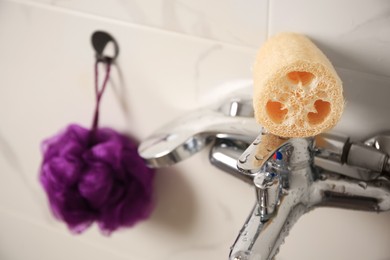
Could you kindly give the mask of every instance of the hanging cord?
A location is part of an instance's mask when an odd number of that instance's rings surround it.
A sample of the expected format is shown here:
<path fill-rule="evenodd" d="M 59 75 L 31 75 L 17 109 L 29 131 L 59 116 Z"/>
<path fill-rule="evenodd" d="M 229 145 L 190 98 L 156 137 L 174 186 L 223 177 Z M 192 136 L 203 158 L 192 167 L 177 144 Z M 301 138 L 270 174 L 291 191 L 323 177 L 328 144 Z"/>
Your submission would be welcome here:
<path fill-rule="evenodd" d="M 96 134 L 98 127 L 99 120 L 100 102 L 103 95 L 105 91 L 110 75 L 111 67 L 112 63 L 111 60 L 107 59 L 105 60 L 97 59 L 95 63 L 94 70 L 95 68 L 95 94 L 96 102 L 94 116 L 91 128 L 91 142 L 93 142 L 96 136 Z M 105 75 L 104 80 L 101 87 L 99 89 L 99 63 L 103 63 L 105 66 Z"/>
<path fill-rule="evenodd" d="M 94 68 L 95 72 L 95 92 L 96 102 L 94 115 L 91 128 L 90 137 L 90 143 L 93 144 L 95 140 L 97 132 L 99 121 L 100 102 L 107 85 L 110 75 L 111 66 L 115 61 L 119 53 L 119 47 L 115 39 L 109 34 L 105 32 L 101 31 L 97 31 L 93 33 L 91 38 L 92 44 L 95 51 L 96 59 Z M 100 89 L 99 88 L 99 63 L 105 64 L 105 73 L 104 80 Z M 109 50 L 107 53 L 107 46 L 111 43 L 111 53 Z"/>

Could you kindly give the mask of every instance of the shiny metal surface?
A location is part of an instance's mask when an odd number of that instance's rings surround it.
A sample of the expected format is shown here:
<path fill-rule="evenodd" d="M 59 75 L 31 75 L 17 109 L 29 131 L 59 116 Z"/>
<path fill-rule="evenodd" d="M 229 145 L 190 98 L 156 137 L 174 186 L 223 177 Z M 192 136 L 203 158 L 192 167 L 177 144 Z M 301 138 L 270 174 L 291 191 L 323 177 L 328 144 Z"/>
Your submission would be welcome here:
<path fill-rule="evenodd" d="M 265 221 L 271 218 L 276 212 L 276 208 L 278 203 L 279 203 L 281 191 L 281 180 L 280 176 L 272 172 L 266 172 L 263 174 L 259 174 L 254 178 L 253 182 L 255 186 L 256 194 L 257 201 L 259 205 L 259 210 L 258 214 L 259 214 L 262 221 Z"/>
<path fill-rule="evenodd" d="M 383 172 L 385 168 L 385 165 L 389 157 L 388 155 L 377 149 L 363 144 L 352 144 L 349 149 L 348 156 L 346 162 L 347 164 L 371 170 L 375 172 Z"/>
<path fill-rule="evenodd" d="M 376 148 L 376 149 L 385 153 L 388 155 L 390 154 L 390 132 L 386 132 L 369 139 L 364 143 L 367 145 Z M 390 174 L 390 158 L 388 157 L 385 163 L 383 171 L 384 170 L 386 173 Z"/>
<path fill-rule="evenodd" d="M 382 150 L 378 149 L 379 145 L 378 140 L 372 138 L 364 143 L 350 142 L 349 138 L 344 136 L 331 133 L 325 133 L 316 137 L 315 158 L 315 165 L 334 172 L 337 172 L 350 177 L 363 180 L 372 180 L 377 178 L 382 173 L 389 172 L 386 168 L 389 161 L 389 157 L 390 145 L 385 146 L 387 139 L 382 136 L 378 137 L 383 146 L 388 148 Z"/>
<path fill-rule="evenodd" d="M 140 144 L 139 153 L 150 167 L 166 167 L 181 161 L 195 154 L 203 149 L 217 138 L 238 141 L 251 144 L 253 150 L 257 148 L 256 143 L 261 142 L 262 135 L 255 137 L 262 128 L 255 121 L 253 117 L 252 99 L 246 97 L 238 98 L 232 97 L 218 106 L 201 109 L 186 115 L 166 125 Z M 382 171 L 390 172 L 390 160 L 386 153 L 379 149 L 374 150 L 369 147 L 377 145 L 379 140 L 383 146 L 388 147 L 390 142 L 387 138 L 379 136 L 366 142 L 368 146 L 350 142 L 348 137 L 332 133 L 325 133 L 316 137 L 315 164 L 319 167 L 358 179 L 368 180 L 377 178 Z M 239 158 L 239 166 L 243 171 L 243 173 L 253 177 L 260 162 L 269 158 L 251 157 L 245 158 L 246 154 Z M 282 139 L 274 141 L 281 144 L 287 140 Z M 271 157 L 275 149 L 268 152 Z M 372 158 L 376 158 L 374 164 Z"/>
<path fill-rule="evenodd" d="M 315 167 L 313 163 L 314 149 L 312 139 L 291 139 L 282 144 L 277 151 L 283 155 L 279 158 L 271 157 L 262 165 L 258 169 L 257 174 L 250 165 L 251 175 L 256 174 L 253 179 L 256 192 L 256 203 L 248 218 L 231 248 L 230 259 L 272 259 L 277 253 L 282 243 L 295 222 L 306 212 L 320 206 L 336 207 L 359 210 L 374 211 L 378 212 L 390 210 L 390 180 L 384 175 L 370 181 L 364 181 Z M 251 152 L 257 152 L 250 146 L 249 150 L 243 151 L 243 158 L 249 158 L 256 156 Z M 270 173 L 274 174 L 272 179 L 266 180 Z M 242 169 L 246 165 L 242 163 L 238 170 Z M 276 178 L 279 182 L 273 182 Z M 257 142 L 257 146 L 262 144 Z"/>
<path fill-rule="evenodd" d="M 253 118 L 254 117 L 254 113 L 253 109 L 252 100 L 247 98 L 232 98 L 227 102 L 223 103 L 219 108 L 218 111 L 222 112 L 225 115 L 233 117 L 249 117 Z"/>
<path fill-rule="evenodd" d="M 148 165 L 152 167 L 162 167 L 169 166 L 187 158 L 203 149 L 213 140 L 217 137 L 229 139 L 240 140 L 247 142 L 251 142 L 253 137 L 258 130 L 259 126 L 257 125 L 252 117 L 241 116 L 246 114 L 248 109 L 244 109 L 245 105 L 243 100 L 241 107 L 242 114 L 237 110 L 234 116 L 230 116 L 226 108 L 217 109 L 211 108 L 201 109 L 183 117 L 167 125 L 155 133 L 142 143 L 139 148 L 139 153 L 145 160 Z"/>
<path fill-rule="evenodd" d="M 243 174 L 254 176 L 258 173 L 259 170 L 264 164 L 276 151 L 279 147 L 288 142 L 288 140 L 273 135 L 269 135 L 263 131 L 262 131 L 256 138 L 249 146 L 243 154 L 238 158 L 237 166 Z M 263 146 L 260 146 L 261 143 L 265 141 L 263 140 L 267 141 L 267 145 Z M 263 149 L 262 151 L 258 151 L 259 147 Z"/>
<path fill-rule="evenodd" d="M 326 133 L 324 133 L 316 137 L 316 156 L 324 159 L 329 160 L 340 163 L 344 163 L 345 159 L 343 157 L 348 146 L 349 141 L 349 137 L 341 135 Z"/>
<path fill-rule="evenodd" d="M 209 158 L 211 163 L 218 168 L 244 181 L 251 184 L 253 183 L 253 177 L 247 175 L 243 175 L 237 168 L 237 158 L 241 155 L 243 151 L 248 145 L 247 143 L 239 141 L 234 141 L 226 139 L 221 139 L 217 138 L 215 143 L 212 147 L 209 154 Z"/>
<path fill-rule="evenodd" d="M 322 134 L 313 138 L 298 138 L 286 139 L 271 135 L 265 132 L 255 123 L 250 99 L 240 99 L 234 98 L 226 101 L 219 106 L 198 110 L 166 126 L 141 144 L 139 153 L 151 167 L 161 167 L 168 166 L 185 159 L 211 144 L 210 155 L 210 162 L 217 167 L 253 185 L 255 190 L 255 205 L 232 247 L 229 255 L 230 259 L 272 259 L 277 253 L 281 244 L 291 228 L 301 215 L 314 208 L 323 206 L 380 212 L 390 210 L 390 133 L 376 136 L 364 142 L 351 142 L 348 137 L 331 133 Z"/>

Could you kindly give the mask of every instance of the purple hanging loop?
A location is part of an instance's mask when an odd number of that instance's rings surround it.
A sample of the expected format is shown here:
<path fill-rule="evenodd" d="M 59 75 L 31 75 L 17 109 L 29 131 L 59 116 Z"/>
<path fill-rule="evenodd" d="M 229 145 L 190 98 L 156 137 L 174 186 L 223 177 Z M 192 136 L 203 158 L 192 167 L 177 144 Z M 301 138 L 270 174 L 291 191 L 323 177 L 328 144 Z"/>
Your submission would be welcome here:
<path fill-rule="evenodd" d="M 119 53 L 119 47 L 117 43 L 113 37 L 107 33 L 102 31 L 97 31 L 93 33 L 91 39 L 93 48 L 95 49 L 95 55 L 96 59 L 94 68 L 95 76 L 95 87 L 96 103 L 93 121 L 91 128 L 91 142 L 93 142 L 95 137 L 98 126 L 99 120 L 99 112 L 100 102 L 103 94 L 105 90 L 110 76 L 111 66 L 117 57 Z M 106 69 L 105 72 L 105 77 L 101 88 L 99 90 L 99 63 L 103 63 Z M 114 49 L 110 51 L 114 54 L 108 54 L 107 48 L 110 44 Z"/>

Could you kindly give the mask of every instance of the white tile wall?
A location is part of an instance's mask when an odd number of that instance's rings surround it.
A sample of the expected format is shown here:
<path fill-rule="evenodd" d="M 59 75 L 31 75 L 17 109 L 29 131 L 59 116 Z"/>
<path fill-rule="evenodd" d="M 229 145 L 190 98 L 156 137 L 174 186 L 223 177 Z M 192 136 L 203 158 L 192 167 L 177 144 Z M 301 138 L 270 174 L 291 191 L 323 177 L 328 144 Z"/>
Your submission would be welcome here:
<path fill-rule="evenodd" d="M 269 33 L 270 35 L 283 31 L 294 31 L 304 33 L 313 39 L 335 65 L 339 67 L 390 77 L 390 4 L 388 1 L 376 0 L 346 0 L 340 1 L 336 0 L 322 1 L 294 0 L 276 0 L 270 1 L 269 24 Z"/>
<path fill-rule="evenodd" d="M 215 0 L 211 1 L 203 0 L 114 0 L 110 1 L 100 0 L 29 0 L 32 2 L 38 2 L 71 10 L 80 11 L 114 19 L 186 34 L 244 46 L 256 47 L 266 38 L 268 2 L 263 0 L 248 0 L 244 2 L 237 0 Z"/>
<path fill-rule="evenodd" d="M 254 198 L 252 188 L 209 166 L 206 151 L 174 167 L 159 172 L 156 182 L 157 207 L 151 219 L 132 228 L 118 232 L 109 238 L 102 237 L 95 227 L 80 236 L 72 236 L 61 223 L 55 221 L 48 211 L 46 200 L 37 180 L 40 159 L 39 144 L 42 139 L 53 134 L 70 122 L 89 125 L 93 106 L 93 54 L 89 40 L 91 33 L 98 29 L 109 31 L 118 40 L 121 50 L 118 66 L 113 72 L 112 87 L 104 98 L 101 122 L 142 139 L 166 122 L 190 110 L 218 100 L 241 84 L 247 84 L 251 77 L 250 69 L 257 47 L 267 36 L 277 32 L 290 30 L 305 33 L 312 37 L 336 65 L 344 84 L 347 101 L 346 111 L 336 130 L 350 135 L 355 138 L 365 138 L 372 134 L 390 128 L 390 122 L 388 118 L 390 89 L 390 54 L 386 44 L 389 40 L 389 19 L 390 1 L 311 1 L 307 0 L 277 1 L 176 1 L 139 1 L 64 0 L 60 1 L 38 0 L 0 0 L 0 259 L 10 260 L 27 259 L 171 259 L 226 259 L 229 248 L 251 208 Z M 277 259 L 374 259 L 383 260 L 390 258 L 390 235 L 389 214 L 374 214 L 322 208 L 303 217 L 293 229 Z"/>
<path fill-rule="evenodd" d="M 0 1 L 0 37 L 2 41 L 0 71 L 4 72 L 0 80 L 1 89 L 0 104 L 1 137 L 0 164 L 2 174 L 0 204 L 4 221 L 0 228 L 14 234 L 0 236 L 0 259 L 22 259 L 31 254 L 31 259 L 50 259 L 54 252 L 42 253 L 48 245 L 54 244 L 51 250 L 61 250 L 69 258 L 73 257 L 73 252 L 68 255 L 66 251 L 74 242 L 69 237 L 61 238 L 69 232 L 50 216 L 45 198 L 38 182 L 38 173 L 40 158 L 39 144 L 44 138 L 52 135 L 71 122 L 90 125 L 93 103 L 93 66 L 94 56 L 90 43 L 90 34 L 97 29 L 109 31 L 119 42 L 121 51 L 118 63 L 123 78 L 121 83 L 118 70 L 114 70 L 113 81 L 119 94 L 109 90 L 104 98 L 101 123 L 143 138 L 164 123 L 209 100 L 207 89 L 224 92 L 228 89 L 220 89 L 221 84 L 250 77 L 250 64 L 254 51 L 247 48 L 234 46 L 120 22 L 92 17 L 79 13 L 70 13 L 61 9 L 34 4 Z M 206 255 L 215 256 L 224 255 L 252 204 L 252 190 L 246 185 L 218 172 L 209 165 L 206 153 L 173 168 L 159 173 L 156 183 L 158 205 L 151 219 L 132 229 L 116 233 L 110 238 L 103 237 L 95 230 L 91 230 L 79 238 L 82 243 L 94 245 L 79 251 L 81 255 L 93 256 L 97 259 L 106 259 L 107 253 L 93 252 L 93 247 L 130 259 L 184 259 L 197 259 Z M 23 253 L 15 249 L 19 242 L 28 243 L 32 236 L 27 236 L 20 240 L 24 227 L 28 233 L 38 233 L 37 237 L 41 242 L 33 242 Z M 247 204 L 235 199 L 235 195 L 226 190 L 214 189 L 215 182 L 234 189 L 243 197 L 248 196 Z M 13 221 L 7 212 L 19 218 Z M 233 209 L 241 212 L 233 214 Z M 22 225 L 17 224 L 29 220 Z"/>

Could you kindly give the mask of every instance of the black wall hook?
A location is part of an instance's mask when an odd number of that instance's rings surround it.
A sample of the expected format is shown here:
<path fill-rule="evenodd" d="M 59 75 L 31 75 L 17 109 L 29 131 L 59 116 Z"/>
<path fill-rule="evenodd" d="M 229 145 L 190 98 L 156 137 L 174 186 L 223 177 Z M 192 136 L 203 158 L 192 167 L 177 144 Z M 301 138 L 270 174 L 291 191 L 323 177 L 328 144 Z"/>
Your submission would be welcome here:
<path fill-rule="evenodd" d="M 108 63 L 112 63 L 117 57 L 119 53 L 119 48 L 118 44 L 114 38 L 109 34 L 103 31 L 97 31 L 92 34 L 92 35 L 91 39 L 94 50 L 95 48 L 96 58 L 99 62 L 100 61 Z M 110 49 L 106 48 L 110 42 L 113 49 Z"/>

